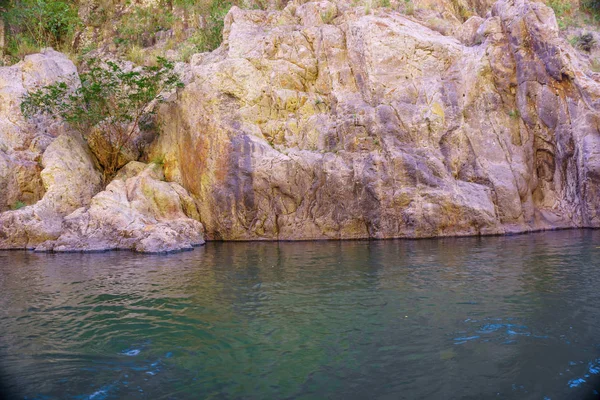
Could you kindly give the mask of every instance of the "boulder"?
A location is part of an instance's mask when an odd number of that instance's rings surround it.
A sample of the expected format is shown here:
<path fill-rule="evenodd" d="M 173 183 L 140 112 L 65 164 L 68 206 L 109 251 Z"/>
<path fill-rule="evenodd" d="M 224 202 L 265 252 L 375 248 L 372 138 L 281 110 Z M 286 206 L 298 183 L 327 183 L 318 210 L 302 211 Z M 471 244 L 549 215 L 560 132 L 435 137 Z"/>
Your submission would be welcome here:
<path fill-rule="evenodd" d="M 79 208 L 65 218 L 60 236 L 54 240 L 50 240 L 36 247 L 37 251 L 71 252 L 76 251 L 98 251 L 120 249 L 148 253 L 163 253 L 190 249 L 204 243 L 202 223 L 198 222 L 199 216 L 197 208 L 193 200 L 182 187 L 175 183 L 164 182 L 164 177 L 161 166 L 157 164 L 146 165 L 138 162 L 129 162 L 105 189 L 93 197 L 89 206 Z"/>
<path fill-rule="evenodd" d="M 95 168 L 91 153 L 82 139 L 75 134 L 69 135 L 64 134 L 58 137 L 48 146 L 43 155 L 41 177 L 45 191 L 43 198 L 34 204 L 17 210 L 3 212 L 0 216 L 0 249 L 29 249 L 34 248 L 44 241 L 58 238 L 61 234 L 63 218 L 83 205 L 89 204 L 93 195 L 99 191 L 102 183 L 100 174 Z"/>

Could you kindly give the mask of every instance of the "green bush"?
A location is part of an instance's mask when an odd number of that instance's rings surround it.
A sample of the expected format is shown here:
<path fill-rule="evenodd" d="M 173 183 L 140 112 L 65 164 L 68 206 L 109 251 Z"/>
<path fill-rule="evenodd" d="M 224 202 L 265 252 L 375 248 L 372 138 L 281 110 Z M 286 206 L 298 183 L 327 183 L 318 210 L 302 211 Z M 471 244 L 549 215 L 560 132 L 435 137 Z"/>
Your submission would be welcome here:
<path fill-rule="evenodd" d="M 3 17 L 7 25 L 9 38 L 7 51 L 11 55 L 18 56 L 20 48 L 35 46 L 39 48 L 50 46 L 58 48 L 70 43 L 76 30 L 81 24 L 77 12 L 77 6 L 72 2 L 48 0 L 11 0 Z"/>
<path fill-rule="evenodd" d="M 572 46 L 578 48 L 587 52 L 590 52 L 592 48 L 596 42 L 593 36 L 593 34 L 589 33 L 585 33 L 572 37 L 569 41 Z"/>
<path fill-rule="evenodd" d="M 592 13 L 595 20 L 596 20 L 600 19 L 600 0 L 582 0 L 581 3 L 582 8 Z"/>
<path fill-rule="evenodd" d="M 219 47 L 222 41 L 222 37 L 224 25 L 224 18 L 231 7 L 232 7 L 233 3 L 226 1 L 212 0 L 208 7 L 208 16 L 206 20 L 206 26 L 202 29 L 197 30 L 189 40 L 189 41 L 195 48 L 199 52 L 211 51 Z"/>
<path fill-rule="evenodd" d="M 163 101 L 160 93 L 183 86 L 177 74 L 173 72 L 174 65 L 163 58 L 158 58 L 155 66 L 149 66 L 131 70 L 125 70 L 116 62 L 91 59 L 87 61 L 87 71 L 79 75 L 81 83 L 74 91 L 67 82 L 60 82 L 28 92 L 21 102 L 22 114 L 29 118 L 37 114 L 44 114 L 56 117 L 60 117 L 82 133 L 85 138 L 101 145 L 94 149 L 94 153 L 104 170 L 104 178 L 107 183 L 122 165 L 122 150 L 132 145 L 140 123 L 154 113 L 156 103 Z"/>
<path fill-rule="evenodd" d="M 584 7 L 591 10 L 600 11 L 600 0 L 583 0 L 581 3 L 583 7 Z"/>

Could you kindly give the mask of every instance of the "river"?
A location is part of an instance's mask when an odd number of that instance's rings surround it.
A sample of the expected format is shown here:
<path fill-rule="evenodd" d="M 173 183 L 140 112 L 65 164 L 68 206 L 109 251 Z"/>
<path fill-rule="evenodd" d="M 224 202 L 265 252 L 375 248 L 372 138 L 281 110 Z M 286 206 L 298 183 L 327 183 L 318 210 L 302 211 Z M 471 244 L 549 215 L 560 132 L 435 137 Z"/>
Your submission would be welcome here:
<path fill-rule="evenodd" d="M 374 241 L 270 243 L 210 243 L 191 252 L 163 256 L 116 252 L 89 254 L 54 254 L 20 251 L 0 252 L 0 365 L 5 388 L 17 398 L 44 399 L 537 399 L 583 398 L 600 387 L 600 231 L 574 230 L 501 237 Z"/>

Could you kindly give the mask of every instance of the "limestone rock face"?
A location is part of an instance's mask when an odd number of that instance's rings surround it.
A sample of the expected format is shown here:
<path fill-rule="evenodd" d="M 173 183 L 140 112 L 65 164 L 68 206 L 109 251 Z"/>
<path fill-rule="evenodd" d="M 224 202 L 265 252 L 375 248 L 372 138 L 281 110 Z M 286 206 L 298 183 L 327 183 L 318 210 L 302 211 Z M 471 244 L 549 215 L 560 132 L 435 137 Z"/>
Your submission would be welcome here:
<path fill-rule="evenodd" d="M 559 35 L 553 11 L 542 3 L 525 0 L 499 0 L 489 10 L 489 1 L 465 2 L 483 12 L 452 22 L 448 29 L 433 29 L 417 15 L 407 16 L 391 10 L 376 10 L 370 15 L 343 2 L 318 1 L 298 5 L 292 2 L 281 12 L 232 9 L 226 17 L 224 45 L 212 54 L 192 57 L 193 81 L 170 103 L 164 105 L 160 113 L 163 129 L 149 156 L 164 156 L 166 180 L 178 182 L 195 197 L 208 238 L 229 240 L 378 238 L 492 234 L 567 227 L 600 227 L 600 143 L 599 122 L 600 79 Z"/>
<path fill-rule="evenodd" d="M 73 63 L 64 54 L 46 48 L 39 54 L 30 55 L 18 64 L 8 67 L 0 67 L 0 212 L 8 210 L 17 203 L 32 204 L 41 199 L 44 194 L 44 188 L 40 174 L 41 170 L 40 159 L 43 152 L 53 139 L 65 131 L 63 124 L 46 119 L 30 122 L 23 118 L 20 111 L 20 102 L 23 95 L 37 85 L 45 85 L 74 76 L 77 71 Z"/>
<path fill-rule="evenodd" d="M 70 251 L 96 251 L 116 249 L 125 249 L 148 253 L 159 253 L 190 249 L 204 243 L 202 223 L 198 222 L 199 215 L 194 201 L 181 186 L 175 183 L 164 182 L 163 168 L 155 164 L 146 165 L 138 162 L 131 162 L 122 169 L 117 177 L 101 192 L 94 196 L 89 207 L 79 208 L 65 218 L 60 237 L 41 244 L 36 250 L 61 252 Z"/>
<path fill-rule="evenodd" d="M 58 137 L 48 146 L 43 155 L 41 177 L 45 191 L 43 198 L 33 205 L 0 214 L 0 249 L 13 249 L 34 248 L 42 242 L 57 238 L 62 230 L 63 217 L 72 212 L 83 205 L 89 204 L 92 196 L 101 189 L 101 176 L 94 166 L 91 154 L 83 140 L 75 135 L 64 135 Z"/>
<path fill-rule="evenodd" d="M 29 90 L 59 81 L 77 82 L 77 70 L 73 63 L 64 55 L 51 49 L 45 49 L 41 53 L 28 56 L 21 62 L 13 66 L 0 68 L 0 212 L 7 211 L 0 214 L 0 249 L 33 248 L 45 241 L 56 238 L 60 235 L 63 217 L 83 205 L 89 204 L 91 197 L 101 189 L 101 179 L 87 145 L 78 134 L 69 131 L 63 123 L 47 118 L 41 118 L 31 121 L 25 119 L 20 112 L 21 97 Z M 25 207 L 7 212 L 15 203 Z"/>
<path fill-rule="evenodd" d="M 179 184 L 165 182 L 160 168 L 148 167 L 140 163 L 129 163 L 103 192 L 102 176 L 96 167 L 98 161 L 92 153 L 88 144 L 79 134 L 68 130 L 64 124 L 43 117 L 30 122 L 24 119 L 20 110 L 21 97 L 29 90 L 61 80 L 77 83 L 76 68 L 65 56 L 48 48 L 40 54 L 28 56 L 24 61 L 12 67 L 0 68 L 0 249 L 29 249 L 63 251 L 84 251 L 114 249 L 130 249 L 142 252 L 163 252 L 186 249 L 203 243 L 203 230 L 195 202 Z M 18 201 L 22 209 L 7 210 Z"/>

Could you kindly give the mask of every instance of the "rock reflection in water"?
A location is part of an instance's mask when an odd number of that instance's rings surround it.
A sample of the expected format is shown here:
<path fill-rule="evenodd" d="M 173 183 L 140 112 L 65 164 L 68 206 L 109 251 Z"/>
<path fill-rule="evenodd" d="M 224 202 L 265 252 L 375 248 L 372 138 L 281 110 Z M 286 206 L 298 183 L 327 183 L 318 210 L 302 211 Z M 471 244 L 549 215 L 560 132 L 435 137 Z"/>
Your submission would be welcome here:
<path fill-rule="evenodd" d="M 0 349 L 12 389 L 23 396 L 51 398 L 288 398 L 544 398 L 562 398 L 592 393 L 598 373 L 600 310 L 596 292 L 600 282 L 600 232 L 583 230 L 541 233 L 523 236 L 402 241 L 307 242 L 289 243 L 211 243 L 192 252 L 161 256 L 146 256 L 125 252 L 94 254 L 40 254 L 28 252 L 0 252 Z"/>

